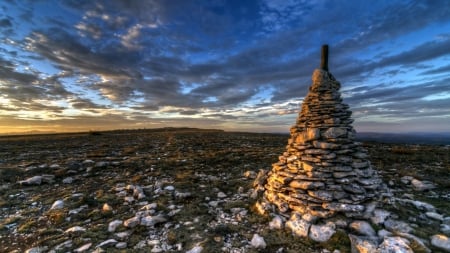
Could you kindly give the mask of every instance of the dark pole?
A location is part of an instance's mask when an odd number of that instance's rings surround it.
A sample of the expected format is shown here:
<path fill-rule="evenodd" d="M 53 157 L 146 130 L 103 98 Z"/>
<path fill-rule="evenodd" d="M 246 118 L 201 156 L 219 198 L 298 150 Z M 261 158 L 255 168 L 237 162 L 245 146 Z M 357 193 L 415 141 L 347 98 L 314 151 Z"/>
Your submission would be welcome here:
<path fill-rule="evenodd" d="M 321 69 L 326 70 L 324 71 L 328 71 L 328 45 L 324 44 L 326 45 L 322 45 L 321 54 Z"/>

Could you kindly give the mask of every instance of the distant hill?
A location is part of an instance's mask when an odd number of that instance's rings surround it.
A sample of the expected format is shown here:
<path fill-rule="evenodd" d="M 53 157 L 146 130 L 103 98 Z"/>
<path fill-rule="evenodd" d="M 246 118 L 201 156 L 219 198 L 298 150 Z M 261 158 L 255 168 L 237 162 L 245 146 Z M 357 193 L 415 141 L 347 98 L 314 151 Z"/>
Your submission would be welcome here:
<path fill-rule="evenodd" d="M 386 143 L 412 144 L 419 144 L 442 145 L 450 145 L 450 133 L 384 133 L 366 132 L 356 133 L 356 138 L 360 141 L 372 141 Z"/>

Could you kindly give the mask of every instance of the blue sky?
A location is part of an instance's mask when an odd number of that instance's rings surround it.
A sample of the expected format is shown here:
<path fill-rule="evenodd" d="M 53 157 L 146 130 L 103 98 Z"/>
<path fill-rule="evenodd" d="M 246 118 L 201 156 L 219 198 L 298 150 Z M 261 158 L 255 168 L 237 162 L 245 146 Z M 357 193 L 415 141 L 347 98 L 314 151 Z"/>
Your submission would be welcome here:
<path fill-rule="evenodd" d="M 308 91 L 313 70 L 319 66 L 321 44 L 330 44 L 330 71 L 342 84 L 341 91 L 345 102 L 352 108 L 356 131 L 397 132 L 448 132 L 450 128 L 450 1 L 325 1 L 266 0 L 256 1 L 219 0 L 191 1 L 186 0 L 134 1 L 116 0 L 94 1 L 7 0 L 0 3 L 0 133 L 36 130 L 45 131 L 78 131 L 129 128 L 144 128 L 185 126 L 231 130 L 265 132 L 287 132 L 296 119 L 302 100 Z"/>

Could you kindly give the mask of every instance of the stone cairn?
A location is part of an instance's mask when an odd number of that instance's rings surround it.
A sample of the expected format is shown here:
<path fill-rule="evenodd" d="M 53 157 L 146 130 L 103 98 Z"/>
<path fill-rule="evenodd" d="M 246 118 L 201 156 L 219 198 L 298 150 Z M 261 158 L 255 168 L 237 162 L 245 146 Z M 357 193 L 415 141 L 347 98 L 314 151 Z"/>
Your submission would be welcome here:
<path fill-rule="evenodd" d="M 279 161 L 273 165 L 272 170 L 268 172 L 261 170 L 254 184 L 255 192 L 259 197 L 256 207 L 259 212 L 275 214 L 281 223 L 292 229 L 295 234 L 320 241 L 328 240 L 336 227 L 336 217 L 343 217 L 347 219 L 366 219 L 370 218 L 380 196 L 382 186 L 380 178 L 369 162 L 367 152 L 359 143 L 355 142 L 355 132 L 352 126 L 351 112 L 348 105 L 343 103 L 339 90 L 341 85 L 328 70 L 328 46 L 324 45 L 322 49 L 322 59 L 321 68 L 315 70 L 312 76 L 313 82 L 303 103 L 295 125 L 290 130 L 291 135 L 285 152 L 279 157 Z M 314 237 L 315 232 L 322 238 Z"/>

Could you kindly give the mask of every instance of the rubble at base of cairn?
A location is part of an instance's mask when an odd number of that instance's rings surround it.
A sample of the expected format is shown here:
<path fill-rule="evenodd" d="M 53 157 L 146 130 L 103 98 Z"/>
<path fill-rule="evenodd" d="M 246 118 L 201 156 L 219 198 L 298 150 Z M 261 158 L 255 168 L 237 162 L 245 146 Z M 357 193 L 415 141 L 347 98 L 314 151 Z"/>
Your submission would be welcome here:
<path fill-rule="evenodd" d="M 387 186 L 383 184 L 376 170 L 373 169 L 368 159 L 367 151 L 355 139 L 355 132 L 352 126 L 351 112 L 348 105 L 342 103 L 340 92 L 340 84 L 328 71 L 321 69 L 315 69 L 312 78 L 313 83 L 304 101 L 296 123 L 291 129 L 291 133 L 286 150 L 279 158 L 278 162 L 274 164 L 271 171 L 259 173 L 254 183 L 255 192 L 254 196 L 258 196 L 257 209 L 260 213 L 282 216 L 286 226 L 299 236 L 309 236 L 314 241 L 318 234 L 327 232 L 327 236 L 317 240 L 321 241 L 330 238 L 337 228 L 351 232 L 350 223 L 355 220 L 370 220 L 384 193 L 388 195 Z"/>

